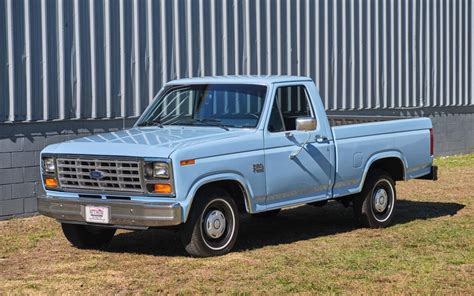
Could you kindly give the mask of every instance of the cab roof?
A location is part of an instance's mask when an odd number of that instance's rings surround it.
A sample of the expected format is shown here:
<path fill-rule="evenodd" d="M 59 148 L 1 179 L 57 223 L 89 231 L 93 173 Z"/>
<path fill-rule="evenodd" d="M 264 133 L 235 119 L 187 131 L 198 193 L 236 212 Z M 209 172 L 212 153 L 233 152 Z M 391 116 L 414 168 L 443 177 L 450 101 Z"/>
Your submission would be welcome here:
<path fill-rule="evenodd" d="M 312 81 L 311 77 L 300 76 L 278 75 L 268 75 L 264 76 L 260 75 L 237 75 L 233 76 L 216 76 L 200 77 L 179 79 L 168 82 L 167 84 L 199 84 L 222 83 L 232 83 L 255 84 L 267 84 L 287 82 L 308 81 Z"/>

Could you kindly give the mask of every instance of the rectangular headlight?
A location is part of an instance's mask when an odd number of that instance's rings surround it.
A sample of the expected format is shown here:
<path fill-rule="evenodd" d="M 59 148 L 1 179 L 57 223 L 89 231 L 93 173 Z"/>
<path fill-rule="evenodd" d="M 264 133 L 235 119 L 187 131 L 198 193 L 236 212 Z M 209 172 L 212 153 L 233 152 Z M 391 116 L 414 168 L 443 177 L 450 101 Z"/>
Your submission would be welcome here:
<path fill-rule="evenodd" d="M 153 177 L 158 178 L 163 178 L 168 179 L 170 176 L 169 169 L 169 165 L 166 163 L 155 162 L 154 164 L 153 162 Z"/>
<path fill-rule="evenodd" d="M 42 168 L 44 173 L 53 174 L 56 172 L 56 166 L 55 159 L 52 157 L 44 157 L 46 158 L 42 158 Z"/>
<path fill-rule="evenodd" d="M 154 163 L 149 163 L 145 165 L 145 174 L 148 178 L 152 178 L 169 179 L 170 177 L 170 170 L 169 165 L 168 163 L 160 162 L 152 162 Z"/>

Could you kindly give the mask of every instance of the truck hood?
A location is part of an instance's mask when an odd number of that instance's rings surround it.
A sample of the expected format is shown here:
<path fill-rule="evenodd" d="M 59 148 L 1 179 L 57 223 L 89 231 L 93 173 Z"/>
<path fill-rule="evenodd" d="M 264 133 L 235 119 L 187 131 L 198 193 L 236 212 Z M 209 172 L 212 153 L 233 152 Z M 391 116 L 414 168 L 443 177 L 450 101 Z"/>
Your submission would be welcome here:
<path fill-rule="evenodd" d="M 193 145 L 212 141 L 235 137 L 254 132 L 252 129 L 232 129 L 227 131 L 217 127 L 188 127 L 176 126 L 170 127 L 168 126 L 163 128 L 155 127 L 145 127 L 133 128 L 110 133 L 100 134 L 84 137 L 49 146 L 44 149 L 42 153 L 101 155 L 121 156 L 144 157 L 170 157 L 171 153 L 181 147 Z"/>

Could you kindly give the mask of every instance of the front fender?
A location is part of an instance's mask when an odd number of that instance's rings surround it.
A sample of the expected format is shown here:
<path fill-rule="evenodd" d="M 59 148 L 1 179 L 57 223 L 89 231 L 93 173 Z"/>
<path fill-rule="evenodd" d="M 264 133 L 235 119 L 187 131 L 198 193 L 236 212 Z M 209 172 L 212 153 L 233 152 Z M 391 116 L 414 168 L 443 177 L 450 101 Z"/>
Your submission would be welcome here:
<path fill-rule="evenodd" d="M 181 204 L 183 208 L 183 221 L 186 221 L 192 205 L 195 196 L 198 190 L 203 186 L 210 183 L 220 181 L 234 181 L 238 182 L 244 191 L 245 201 L 245 205 L 247 212 L 251 213 L 255 211 L 254 206 L 251 200 L 254 195 L 250 185 L 244 177 L 236 173 L 230 172 L 224 173 L 219 173 L 211 175 L 203 176 L 195 181 L 188 192 L 185 199 Z"/>

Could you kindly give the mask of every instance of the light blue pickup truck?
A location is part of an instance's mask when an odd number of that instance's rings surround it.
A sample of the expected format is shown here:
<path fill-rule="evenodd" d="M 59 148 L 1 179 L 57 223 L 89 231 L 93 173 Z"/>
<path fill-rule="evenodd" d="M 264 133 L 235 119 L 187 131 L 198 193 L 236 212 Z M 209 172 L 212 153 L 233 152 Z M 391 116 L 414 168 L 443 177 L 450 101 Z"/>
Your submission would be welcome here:
<path fill-rule="evenodd" d="M 348 125 L 352 118 L 328 118 L 315 85 L 309 77 L 279 76 L 229 76 L 185 79 L 168 82 L 132 128 L 110 133 L 94 135 L 46 147 L 41 154 L 42 178 L 46 195 L 38 198 L 39 213 L 59 220 L 66 238 L 75 246 L 82 248 L 98 248 L 112 240 L 117 228 L 140 230 L 155 227 L 171 227 L 179 232 L 187 253 L 196 256 L 222 255 L 232 250 L 238 235 L 240 214 L 247 214 L 257 217 L 272 217 L 283 208 L 307 204 L 321 206 L 331 199 L 353 207 L 358 222 L 367 227 L 385 227 L 391 222 L 396 206 L 395 182 L 412 179 L 437 180 L 437 169 L 433 165 L 433 134 L 431 121 L 427 118 L 389 120 Z"/>

